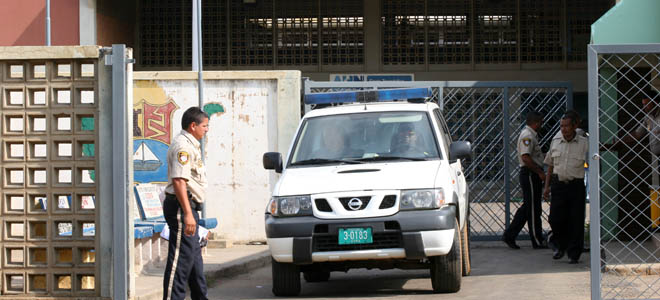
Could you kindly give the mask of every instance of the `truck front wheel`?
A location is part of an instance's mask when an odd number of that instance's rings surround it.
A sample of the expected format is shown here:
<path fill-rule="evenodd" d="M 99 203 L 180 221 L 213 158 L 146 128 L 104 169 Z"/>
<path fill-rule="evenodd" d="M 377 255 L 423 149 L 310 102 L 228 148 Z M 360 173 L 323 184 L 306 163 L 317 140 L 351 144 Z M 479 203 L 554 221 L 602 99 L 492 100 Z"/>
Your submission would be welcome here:
<path fill-rule="evenodd" d="M 275 296 L 297 296 L 300 292 L 301 288 L 300 275 L 300 271 L 298 266 L 291 263 L 281 263 L 272 259 L 272 285 L 273 283 L 272 291 Z"/>
<path fill-rule="evenodd" d="M 460 226 L 455 219 L 454 230 L 454 234 L 452 246 L 450 251 L 447 255 L 430 257 L 431 266 L 430 271 L 433 291 L 436 293 L 451 293 L 458 292 L 461 286 L 462 270 L 460 230 Z"/>

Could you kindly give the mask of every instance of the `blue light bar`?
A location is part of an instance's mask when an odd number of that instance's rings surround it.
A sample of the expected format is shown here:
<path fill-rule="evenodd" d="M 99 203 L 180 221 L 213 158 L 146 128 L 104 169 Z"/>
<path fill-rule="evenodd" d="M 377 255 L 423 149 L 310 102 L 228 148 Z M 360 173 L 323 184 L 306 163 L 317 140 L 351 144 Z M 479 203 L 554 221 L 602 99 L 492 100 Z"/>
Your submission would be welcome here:
<path fill-rule="evenodd" d="M 431 97 L 432 93 L 431 88 L 404 88 L 400 89 L 388 89 L 359 91 L 341 92 L 315 93 L 305 94 L 304 100 L 306 104 L 320 104 L 343 103 L 356 103 L 385 101 L 426 98 Z"/>

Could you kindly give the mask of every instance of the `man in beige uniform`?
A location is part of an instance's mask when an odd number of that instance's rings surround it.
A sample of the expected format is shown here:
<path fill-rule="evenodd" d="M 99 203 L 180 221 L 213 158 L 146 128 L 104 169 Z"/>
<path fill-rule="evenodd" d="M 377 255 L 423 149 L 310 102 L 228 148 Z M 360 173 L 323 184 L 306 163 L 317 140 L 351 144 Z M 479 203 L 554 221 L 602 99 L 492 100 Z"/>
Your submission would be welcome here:
<path fill-rule="evenodd" d="M 179 135 L 175 137 L 167 153 L 168 173 L 168 184 L 165 191 L 166 195 L 163 205 L 164 215 L 170 230 L 169 244 L 167 262 L 163 282 L 163 300 L 178 299 L 184 299 L 186 295 L 186 285 L 190 286 L 190 294 L 192 299 L 207 299 L 207 288 L 203 270 L 203 263 L 198 233 L 199 211 L 202 207 L 207 183 L 205 170 L 200 147 L 200 141 L 208 131 L 208 115 L 197 107 L 191 107 L 182 115 L 182 130 Z"/>
<path fill-rule="evenodd" d="M 542 209 L 541 210 L 542 183 L 545 179 L 545 175 L 542 168 L 543 162 L 543 154 L 539 145 L 537 131 L 541 128 L 543 121 L 542 117 L 538 112 L 530 111 L 527 116 L 526 125 L 520 133 L 517 144 L 518 158 L 520 169 L 519 179 L 523 194 L 523 203 L 516 212 L 510 226 L 504 231 L 503 240 L 508 246 L 514 249 L 520 248 L 515 242 L 516 237 L 527 222 L 533 248 L 538 249 L 547 248 L 546 244 L 543 237 L 541 217 Z"/>
<path fill-rule="evenodd" d="M 588 148 L 588 138 L 576 134 L 577 122 L 578 118 L 570 114 L 565 114 L 560 121 L 560 130 L 563 136 L 553 138 L 550 149 L 545 158 L 545 162 L 548 166 L 547 177 L 543 196 L 547 199 L 552 194 L 549 221 L 557 248 L 553 255 L 553 259 L 560 259 L 567 253 L 571 264 L 577 263 L 582 252 L 584 241 L 585 200 L 586 194 L 584 183 L 584 169 Z"/>

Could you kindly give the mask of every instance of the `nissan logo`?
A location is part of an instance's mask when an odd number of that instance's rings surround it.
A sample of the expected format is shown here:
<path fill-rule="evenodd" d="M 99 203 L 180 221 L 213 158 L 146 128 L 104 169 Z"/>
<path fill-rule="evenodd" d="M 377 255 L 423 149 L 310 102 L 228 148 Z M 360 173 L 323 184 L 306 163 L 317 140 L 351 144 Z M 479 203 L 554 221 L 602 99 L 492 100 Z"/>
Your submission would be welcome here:
<path fill-rule="evenodd" d="M 349 200 L 348 205 L 349 209 L 353 210 L 354 211 L 359 210 L 362 206 L 363 202 L 358 198 L 353 198 Z"/>

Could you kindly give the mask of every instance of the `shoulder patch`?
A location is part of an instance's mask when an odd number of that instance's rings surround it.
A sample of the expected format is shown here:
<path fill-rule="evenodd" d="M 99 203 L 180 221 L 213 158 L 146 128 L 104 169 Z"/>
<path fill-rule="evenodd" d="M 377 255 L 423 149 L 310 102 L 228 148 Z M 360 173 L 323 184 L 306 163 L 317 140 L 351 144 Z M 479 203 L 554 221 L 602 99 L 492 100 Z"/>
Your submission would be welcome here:
<path fill-rule="evenodd" d="M 531 143 L 531 139 L 529 138 L 523 138 L 522 141 L 525 146 L 529 146 Z"/>
<path fill-rule="evenodd" d="M 189 155 L 187 152 L 183 151 L 179 151 L 177 154 L 178 162 L 182 165 L 184 165 L 188 163 L 189 161 Z"/>

